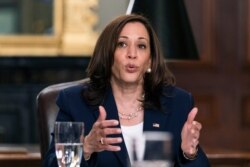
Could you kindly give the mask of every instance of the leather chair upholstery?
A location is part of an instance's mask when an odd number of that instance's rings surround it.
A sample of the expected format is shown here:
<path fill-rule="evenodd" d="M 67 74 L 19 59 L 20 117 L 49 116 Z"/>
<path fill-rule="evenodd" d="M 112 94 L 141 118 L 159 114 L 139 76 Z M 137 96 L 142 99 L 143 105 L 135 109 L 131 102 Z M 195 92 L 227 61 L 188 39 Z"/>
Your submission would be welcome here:
<path fill-rule="evenodd" d="M 58 94 L 61 90 L 72 86 L 79 85 L 80 85 L 89 80 L 88 78 L 80 80 L 75 81 L 56 84 L 48 86 L 42 90 L 41 90 L 37 96 L 36 102 L 37 102 L 38 122 L 38 126 L 40 133 L 40 146 L 41 158 L 43 159 L 48 149 L 50 143 L 51 137 L 50 133 L 53 131 L 54 125 L 55 120 L 58 112 L 58 108 L 56 104 L 56 99 Z"/>

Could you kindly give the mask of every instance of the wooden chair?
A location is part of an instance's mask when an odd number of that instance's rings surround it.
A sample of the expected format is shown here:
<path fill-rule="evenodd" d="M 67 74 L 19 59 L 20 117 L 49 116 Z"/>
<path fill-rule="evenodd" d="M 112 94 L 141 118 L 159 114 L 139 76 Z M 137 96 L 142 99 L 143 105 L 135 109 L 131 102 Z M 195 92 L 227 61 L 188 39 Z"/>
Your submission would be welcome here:
<path fill-rule="evenodd" d="M 56 99 L 58 95 L 59 92 L 63 89 L 73 86 L 80 85 L 84 83 L 90 79 L 85 79 L 74 81 L 51 85 L 41 90 L 37 96 L 37 102 L 38 122 L 38 127 L 40 131 L 40 146 L 41 158 L 43 159 L 48 149 L 50 143 L 51 137 L 50 133 L 53 131 L 54 123 L 58 112 L 58 108 L 56 104 Z"/>

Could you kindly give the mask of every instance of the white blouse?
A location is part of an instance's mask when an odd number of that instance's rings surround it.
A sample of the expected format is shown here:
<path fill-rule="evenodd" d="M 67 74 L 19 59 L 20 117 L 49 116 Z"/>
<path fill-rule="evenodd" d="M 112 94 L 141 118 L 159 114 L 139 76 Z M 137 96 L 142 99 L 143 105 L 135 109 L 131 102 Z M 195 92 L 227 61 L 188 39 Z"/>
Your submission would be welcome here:
<path fill-rule="evenodd" d="M 143 122 L 140 123 L 132 126 L 121 126 L 122 133 L 125 141 L 124 140 L 129 156 L 131 164 L 132 163 L 133 163 L 136 156 L 137 160 L 142 160 L 144 155 L 145 145 L 145 139 L 143 135 Z"/>

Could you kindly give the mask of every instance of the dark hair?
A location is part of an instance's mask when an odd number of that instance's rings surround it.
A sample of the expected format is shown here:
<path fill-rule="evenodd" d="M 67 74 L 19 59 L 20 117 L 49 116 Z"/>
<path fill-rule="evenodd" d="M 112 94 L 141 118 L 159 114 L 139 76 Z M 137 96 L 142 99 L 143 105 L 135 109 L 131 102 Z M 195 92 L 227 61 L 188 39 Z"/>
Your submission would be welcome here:
<path fill-rule="evenodd" d="M 130 22 L 139 22 L 143 24 L 146 28 L 148 32 L 150 39 L 151 61 L 151 73 L 146 73 L 144 77 L 144 87 L 145 97 L 143 103 L 143 107 L 155 107 L 160 108 L 160 96 L 164 85 L 174 85 L 175 81 L 174 77 L 167 67 L 164 59 L 163 54 L 160 48 L 160 44 L 156 34 L 148 20 L 144 17 L 140 15 L 130 14 L 132 15 L 125 15 L 118 17 L 108 24 L 100 35 L 98 39 L 91 59 L 88 66 L 87 71 L 87 75 L 90 79 L 88 89 L 84 92 L 84 96 L 87 101 L 91 105 L 100 105 L 105 95 L 107 88 L 110 87 L 111 72 L 111 68 L 114 62 L 114 53 L 116 48 L 119 35 L 125 25 Z"/>

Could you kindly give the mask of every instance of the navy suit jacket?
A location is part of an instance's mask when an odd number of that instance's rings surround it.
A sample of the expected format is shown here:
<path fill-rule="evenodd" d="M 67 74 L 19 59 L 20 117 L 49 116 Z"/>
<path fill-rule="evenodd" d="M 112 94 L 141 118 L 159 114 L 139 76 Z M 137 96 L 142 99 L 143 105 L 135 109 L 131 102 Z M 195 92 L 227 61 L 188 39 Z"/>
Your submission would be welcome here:
<path fill-rule="evenodd" d="M 201 147 L 198 148 L 198 155 L 196 159 L 191 161 L 184 158 L 181 148 L 181 131 L 189 113 L 193 107 L 193 98 L 190 93 L 176 87 L 167 87 L 163 89 L 165 95 L 161 95 L 161 101 L 162 107 L 165 112 L 159 111 L 155 109 L 145 109 L 144 114 L 144 120 L 143 131 L 164 131 L 171 132 L 173 136 L 173 159 L 176 167 L 208 167 L 209 163 L 207 158 Z M 83 91 L 86 89 L 86 84 L 81 86 L 75 86 L 64 90 L 60 92 L 57 100 L 57 104 L 60 110 L 57 117 L 57 121 L 83 121 L 85 125 L 85 136 L 89 133 L 99 114 L 98 107 L 90 107 L 84 100 L 82 96 Z M 123 139 L 123 142 L 119 144 L 122 150 L 117 152 L 105 151 L 92 154 L 90 160 L 86 161 L 82 157 L 81 167 L 126 167 L 130 166 L 127 150 Z M 103 101 L 103 105 L 107 112 L 107 119 L 114 119 L 119 120 L 118 113 L 116 105 L 111 88 L 109 88 Z M 44 166 L 55 167 L 57 166 L 57 162 L 55 152 L 53 133 L 52 134 L 52 142 L 44 160 Z M 122 134 L 118 135 L 112 135 L 117 137 L 118 136 L 123 138 Z M 160 125 L 156 127 L 152 125 L 156 123 Z"/>

